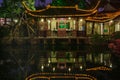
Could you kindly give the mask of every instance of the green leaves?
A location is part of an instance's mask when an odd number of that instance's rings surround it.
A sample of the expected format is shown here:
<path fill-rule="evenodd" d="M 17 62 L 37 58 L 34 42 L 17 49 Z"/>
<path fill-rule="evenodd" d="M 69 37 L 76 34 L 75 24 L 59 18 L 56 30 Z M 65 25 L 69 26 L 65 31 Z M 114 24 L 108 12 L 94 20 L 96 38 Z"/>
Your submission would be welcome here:
<path fill-rule="evenodd" d="M 53 3 L 52 1 L 51 6 L 76 6 L 74 5 L 78 4 L 78 7 L 81 9 L 86 9 L 87 5 L 86 7 L 86 1 L 84 0 L 53 0 Z"/>
<path fill-rule="evenodd" d="M 81 9 L 85 9 L 86 7 L 85 2 L 86 4 L 85 0 L 80 0 L 79 4 L 78 2 L 78 7 Z"/>
<path fill-rule="evenodd" d="M 1 27 L 0 30 L 0 38 L 4 37 L 9 35 L 10 29 L 6 27 Z"/>
<path fill-rule="evenodd" d="M 12 11 L 16 14 L 19 14 L 21 11 L 21 9 L 19 8 L 17 8 Z"/>
<path fill-rule="evenodd" d="M 91 36 L 91 40 L 93 45 L 98 44 L 100 44 L 107 43 L 109 38 L 108 36 L 102 36 L 99 34 L 95 33 L 95 34 Z"/>
<path fill-rule="evenodd" d="M 120 31 L 117 31 L 113 33 L 112 32 L 111 39 L 120 39 Z"/>
<path fill-rule="evenodd" d="M 15 17 L 16 17 L 20 14 L 22 9 L 20 5 L 21 5 L 21 4 L 20 0 L 8 0 L 10 1 L 5 1 L 4 3 L 4 7 L 0 8 L 1 13 L 0 11 L 0 17 L 9 17 L 9 18 L 14 16 Z"/>
<path fill-rule="evenodd" d="M 55 6 L 65 6 L 66 5 L 65 0 L 53 0 L 52 4 L 50 5 Z"/>
<path fill-rule="evenodd" d="M 52 0 L 54 1 L 50 4 L 53 6 L 75 6 L 75 5 L 77 1 L 75 0 Z"/>
<path fill-rule="evenodd" d="M 29 9 L 34 10 L 35 10 L 34 3 L 36 1 L 32 0 L 28 0 L 26 3 L 29 8 Z"/>

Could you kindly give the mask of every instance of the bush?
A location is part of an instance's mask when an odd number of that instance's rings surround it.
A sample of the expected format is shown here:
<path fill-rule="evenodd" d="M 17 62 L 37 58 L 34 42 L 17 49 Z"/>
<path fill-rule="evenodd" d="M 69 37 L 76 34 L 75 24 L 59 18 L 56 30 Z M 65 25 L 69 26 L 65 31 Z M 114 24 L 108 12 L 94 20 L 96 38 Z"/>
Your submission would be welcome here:
<path fill-rule="evenodd" d="M 120 39 L 117 39 L 112 42 L 108 44 L 108 47 L 114 52 L 118 54 L 120 54 Z"/>
<path fill-rule="evenodd" d="M 0 38 L 8 36 L 10 32 L 10 29 L 7 27 L 0 27 Z"/>
<path fill-rule="evenodd" d="M 108 36 L 100 36 L 102 35 L 95 33 L 97 34 L 95 34 L 91 36 L 91 40 L 92 44 L 102 44 L 108 42 L 109 38 Z"/>
<path fill-rule="evenodd" d="M 113 33 L 112 32 L 111 39 L 115 39 L 113 40 L 117 39 L 120 39 L 120 31 L 117 31 Z"/>
<path fill-rule="evenodd" d="M 119 54 L 120 56 L 120 31 L 116 31 L 118 32 L 114 32 L 111 36 L 111 41 L 108 45 L 109 48 L 115 53 Z"/>

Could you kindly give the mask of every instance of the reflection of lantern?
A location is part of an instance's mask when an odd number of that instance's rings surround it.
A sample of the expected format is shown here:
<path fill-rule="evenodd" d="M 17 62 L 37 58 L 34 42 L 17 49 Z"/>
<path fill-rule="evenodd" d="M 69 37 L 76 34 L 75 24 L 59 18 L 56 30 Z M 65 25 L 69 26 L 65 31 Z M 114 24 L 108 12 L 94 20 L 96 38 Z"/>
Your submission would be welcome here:
<path fill-rule="evenodd" d="M 61 63 L 61 62 L 57 64 L 57 67 L 60 69 L 65 69 L 66 67 L 66 63 Z"/>
<path fill-rule="evenodd" d="M 42 72 L 44 70 L 44 66 L 42 64 L 41 68 Z"/>
<path fill-rule="evenodd" d="M 69 73 L 71 70 L 71 68 L 68 68 Z"/>
<path fill-rule="evenodd" d="M 53 71 L 55 71 L 55 67 L 53 67 Z"/>

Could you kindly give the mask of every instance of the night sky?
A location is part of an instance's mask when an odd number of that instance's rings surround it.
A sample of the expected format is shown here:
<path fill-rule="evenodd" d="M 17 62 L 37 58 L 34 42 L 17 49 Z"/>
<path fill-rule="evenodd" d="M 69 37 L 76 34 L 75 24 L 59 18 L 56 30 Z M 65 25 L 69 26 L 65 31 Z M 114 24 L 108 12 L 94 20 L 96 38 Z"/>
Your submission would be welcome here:
<path fill-rule="evenodd" d="M 0 0 L 0 8 L 2 6 L 3 0 Z"/>
<path fill-rule="evenodd" d="M 44 7 L 53 2 L 51 1 L 53 0 L 35 0 L 35 7 L 40 7 L 38 6 Z"/>

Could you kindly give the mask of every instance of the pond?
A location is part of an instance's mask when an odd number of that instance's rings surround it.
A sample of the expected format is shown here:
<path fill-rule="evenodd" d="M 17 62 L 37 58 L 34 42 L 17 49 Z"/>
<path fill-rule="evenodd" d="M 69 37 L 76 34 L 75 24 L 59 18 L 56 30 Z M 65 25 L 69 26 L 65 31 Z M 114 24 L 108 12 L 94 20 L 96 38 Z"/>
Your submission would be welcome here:
<path fill-rule="evenodd" d="M 64 75 L 71 76 L 75 76 L 76 78 L 76 74 L 84 74 L 89 75 L 94 77 L 98 80 L 115 80 L 119 78 L 120 70 L 120 58 L 114 55 L 108 48 L 104 46 L 104 47 L 97 46 L 95 47 L 87 45 L 44 45 L 24 45 L 18 46 L 10 45 L 8 46 L 1 46 L 0 55 L 0 80 L 43 80 L 49 80 L 47 79 L 40 79 L 39 76 L 41 75 L 43 76 L 44 75 L 48 77 L 48 75 L 50 76 L 51 74 L 50 80 L 53 80 L 52 77 L 56 75 L 61 75 L 66 76 Z M 68 80 L 95 80 L 93 79 L 72 79 L 72 78 Z M 58 80 L 65 80 L 62 78 L 60 79 L 54 78 L 54 80 L 57 79 Z M 35 75 L 37 76 L 32 76 Z"/>

